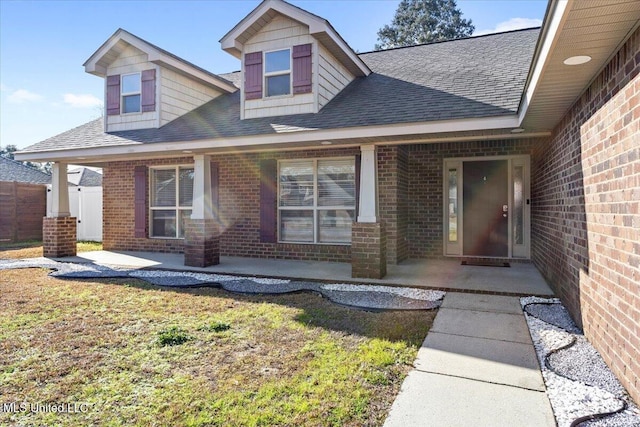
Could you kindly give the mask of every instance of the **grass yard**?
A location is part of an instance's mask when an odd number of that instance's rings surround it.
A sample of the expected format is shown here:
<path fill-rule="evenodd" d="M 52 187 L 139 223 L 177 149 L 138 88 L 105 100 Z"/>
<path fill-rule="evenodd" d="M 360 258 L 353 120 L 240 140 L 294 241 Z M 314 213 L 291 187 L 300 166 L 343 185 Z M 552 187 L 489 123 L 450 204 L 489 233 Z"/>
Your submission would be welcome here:
<path fill-rule="evenodd" d="M 205 425 L 245 426 L 266 425 L 382 425 L 436 312 L 367 312 L 338 306 L 312 293 L 271 296 L 251 296 L 232 294 L 218 289 L 166 290 L 133 279 L 65 280 L 50 278 L 45 269 L 0 270 L 0 403 L 57 404 L 86 404 L 84 411 L 71 414 L 46 412 L 0 413 L 0 425 L 172 425 L 176 426 Z"/>
<path fill-rule="evenodd" d="M 8 243 L 0 243 L 0 259 L 13 259 L 26 258 L 43 257 L 42 241 L 29 241 L 28 242 Z M 77 244 L 77 252 L 84 252 L 102 250 L 102 242 L 80 241 Z"/>

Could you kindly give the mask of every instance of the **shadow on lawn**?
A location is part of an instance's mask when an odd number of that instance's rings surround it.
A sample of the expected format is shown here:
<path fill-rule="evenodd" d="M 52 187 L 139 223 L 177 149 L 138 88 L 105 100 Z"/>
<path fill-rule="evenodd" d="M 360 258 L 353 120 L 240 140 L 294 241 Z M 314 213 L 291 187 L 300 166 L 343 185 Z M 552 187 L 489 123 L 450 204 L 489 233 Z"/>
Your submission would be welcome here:
<path fill-rule="evenodd" d="M 281 305 L 301 310 L 293 319 L 306 326 L 317 327 L 324 329 L 371 338 L 376 338 L 395 342 L 404 341 L 409 345 L 420 346 L 431 326 L 437 310 L 380 310 L 372 311 L 340 305 L 332 302 L 319 293 L 311 291 L 301 291 L 275 295 L 234 293 L 218 287 L 188 288 L 168 288 L 159 286 L 137 279 L 87 279 L 83 280 L 112 285 L 133 287 L 139 289 L 186 294 L 204 298 L 211 297 L 226 299 L 233 302 L 263 304 L 262 303 Z"/>

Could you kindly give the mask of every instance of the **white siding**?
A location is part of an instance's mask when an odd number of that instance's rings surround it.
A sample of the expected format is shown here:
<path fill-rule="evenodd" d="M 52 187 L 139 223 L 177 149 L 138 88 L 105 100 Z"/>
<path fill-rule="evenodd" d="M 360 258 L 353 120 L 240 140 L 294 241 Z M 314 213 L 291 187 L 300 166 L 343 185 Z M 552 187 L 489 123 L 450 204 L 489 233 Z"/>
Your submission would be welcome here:
<path fill-rule="evenodd" d="M 193 80 L 172 70 L 161 68 L 160 73 L 160 112 L 161 110 L 160 125 L 162 126 L 173 120 L 206 103 L 222 94 L 222 92 Z"/>
<path fill-rule="evenodd" d="M 318 96 L 319 110 L 323 107 L 353 80 L 354 76 L 340 63 L 334 57 L 325 47 L 319 44 L 319 75 Z"/>
<path fill-rule="evenodd" d="M 261 52 L 286 48 L 291 48 L 296 45 L 314 43 L 313 50 L 318 47 L 310 33 L 308 27 L 284 16 L 278 15 L 249 40 L 244 47 L 244 53 Z M 313 93 L 267 99 L 248 100 L 244 101 L 244 118 L 252 118 L 294 114 L 311 113 L 317 111 L 315 98 Z M 312 64 L 312 70 L 317 70 L 317 63 Z M 317 78 L 315 71 L 312 80 Z"/>
<path fill-rule="evenodd" d="M 133 73 L 156 68 L 155 64 L 148 62 L 148 58 L 147 54 L 132 46 L 128 46 L 108 68 L 107 75 L 111 75 Z M 158 111 L 153 112 L 137 113 L 119 115 L 107 116 L 107 132 L 129 130 L 151 128 L 157 127 Z"/>

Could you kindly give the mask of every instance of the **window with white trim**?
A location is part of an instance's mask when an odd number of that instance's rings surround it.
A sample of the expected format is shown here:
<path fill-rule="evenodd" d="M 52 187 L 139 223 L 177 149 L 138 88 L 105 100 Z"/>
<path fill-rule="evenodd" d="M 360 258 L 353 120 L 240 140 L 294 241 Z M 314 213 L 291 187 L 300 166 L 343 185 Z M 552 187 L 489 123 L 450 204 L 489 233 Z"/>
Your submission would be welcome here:
<path fill-rule="evenodd" d="M 280 242 L 304 243 L 347 244 L 351 243 L 351 229 L 355 216 L 355 158 L 339 158 L 337 159 L 289 160 L 279 162 L 278 216 L 279 238 Z"/>
<path fill-rule="evenodd" d="M 264 78 L 265 96 L 269 97 L 287 95 L 291 94 L 291 53 L 290 49 L 267 52 L 264 55 Z"/>
<path fill-rule="evenodd" d="M 131 74 L 125 74 L 121 76 L 121 98 L 122 112 L 123 114 L 132 113 L 137 113 L 141 112 L 141 73 L 135 73 Z"/>
<path fill-rule="evenodd" d="M 192 209 L 193 195 L 194 167 L 190 166 L 173 166 L 169 167 L 150 168 L 150 227 L 151 237 L 176 238 L 184 238 L 184 228 L 185 218 L 190 217 Z"/>

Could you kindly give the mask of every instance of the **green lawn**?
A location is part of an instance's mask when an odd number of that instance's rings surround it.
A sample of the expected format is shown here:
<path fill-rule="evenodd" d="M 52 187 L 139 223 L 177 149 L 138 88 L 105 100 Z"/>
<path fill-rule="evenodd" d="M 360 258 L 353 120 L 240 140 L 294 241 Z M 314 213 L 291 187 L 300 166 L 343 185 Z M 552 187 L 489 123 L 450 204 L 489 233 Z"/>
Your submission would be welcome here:
<path fill-rule="evenodd" d="M 233 294 L 217 289 L 165 290 L 131 279 L 75 281 L 50 278 L 44 269 L 0 271 L 0 402 L 59 403 L 82 403 L 86 412 L 71 414 L 49 413 L 0 413 L 0 424 L 37 425 L 168 425 L 177 426 L 200 425 L 250 426 L 265 425 L 381 425 L 433 320 L 435 312 L 367 312 L 338 306 L 312 293 L 271 296 L 249 296 Z"/>

